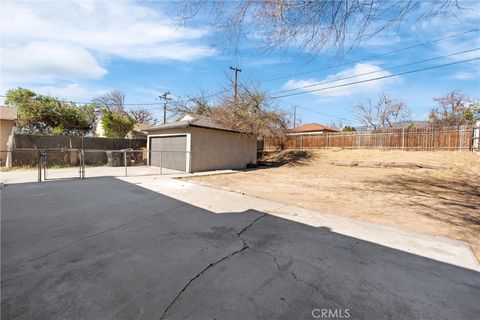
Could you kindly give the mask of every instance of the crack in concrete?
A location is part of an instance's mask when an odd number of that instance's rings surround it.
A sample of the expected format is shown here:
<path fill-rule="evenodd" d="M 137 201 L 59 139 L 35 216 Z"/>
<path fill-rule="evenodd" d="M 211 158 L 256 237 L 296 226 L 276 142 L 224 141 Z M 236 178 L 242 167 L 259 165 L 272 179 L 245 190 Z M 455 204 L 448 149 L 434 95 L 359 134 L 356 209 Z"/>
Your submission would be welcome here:
<path fill-rule="evenodd" d="M 190 279 L 187 283 L 179 292 L 174 298 L 171 302 L 164 310 L 162 315 L 159 319 L 161 320 L 164 319 L 168 312 L 171 308 L 178 300 L 181 296 L 193 282 L 204 274 L 205 272 L 214 267 L 218 264 L 245 250 L 248 248 L 244 246 L 242 246 L 242 248 L 233 252 L 210 264 L 194 277 Z"/>
<path fill-rule="evenodd" d="M 249 248 L 246 242 L 241 236 L 242 234 L 254 225 L 257 221 L 266 216 L 266 214 L 263 214 L 253 220 L 247 225 L 238 232 L 236 234 L 237 238 L 242 241 L 242 248 L 234 251 L 218 260 L 209 264 L 208 266 L 203 269 L 196 275 L 187 282 L 185 286 L 181 289 L 170 303 L 164 310 L 159 320 L 163 320 L 166 316 L 168 312 L 172 307 L 179 299 L 181 296 L 188 288 L 193 282 L 199 278 L 206 272 L 210 269 L 214 267 L 224 261 L 229 259 L 235 255 L 244 251 Z"/>
<path fill-rule="evenodd" d="M 291 276 L 295 281 L 303 283 L 313 289 L 326 300 L 328 300 L 318 287 L 311 283 L 305 280 L 300 278 L 292 271 L 286 271 L 282 270 L 277 260 L 277 257 L 272 254 L 268 252 L 255 249 L 252 248 L 247 245 L 248 249 L 258 253 L 266 255 L 272 258 L 273 261 L 278 271 L 284 274 Z"/>
<path fill-rule="evenodd" d="M 256 218 L 250 223 L 242 229 L 237 233 L 237 236 L 243 241 L 242 237 L 241 239 L 241 234 L 242 234 L 250 228 L 254 224 L 259 220 L 267 216 L 265 215 L 267 214 L 263 213 L 258 217 Z"/>
<path fill-rule="evenodd" d="M 305 280 L 298 277 L 293 271 L 289 271 L 289 275 L 290 273 L 294 279 L 298 282 L 304 283 L 305 284 L 313 289 L 319 294 L 321 295 L 323 299 L 328 300 L 325 296 L 319 289 L 318 287 L 313 284 Z"/>
<path fill-rule="evenodd" d="M 312 288 L 326 300 L 328 300 L 318 287 L 311 283 L 305 280 L 300 278 L 292 271 L 288 271 L 288 272 L 281 269 L 280 265 L 277 260 L 278 258 L 274 255 L 269 252 L 256 249 L 254 249 L 247 244 L 246 240 L 241 237 L 241 234 L 248 229 L 252 225 L 261 218 L 265 217 L 265 214 L 256 219 L 249 225 L 240 232 L 237 235 L 243 243 L 245 248 L 255 252 L 258 253 L 266 255 L 270 257 L 274 263 L 278 271 L 284 274 L 291 276 L 295 281 L 300 282 Z"/>

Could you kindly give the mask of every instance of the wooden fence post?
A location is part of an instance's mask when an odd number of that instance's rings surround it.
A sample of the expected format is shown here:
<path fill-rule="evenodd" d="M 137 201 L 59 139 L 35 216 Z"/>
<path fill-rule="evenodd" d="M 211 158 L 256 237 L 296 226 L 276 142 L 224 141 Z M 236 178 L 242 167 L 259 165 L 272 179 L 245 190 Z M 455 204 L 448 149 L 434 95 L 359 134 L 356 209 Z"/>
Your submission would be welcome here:
<path fill-rule="evenodd" d="M 462 126 L 464 125 L 460 126 L 459 138 L 460 142 L 459 143 L 459 151 L 462 151 L 463 150 L 464 138 L 464 126 Z"/>
<path fill-rule="evenodd" d="M 473 127 L 472 138 L 472 150 L 473 152 L 477 152 L 480 151 L 480 121 L 479 121 L 475 124 L 477 125 Z"/>

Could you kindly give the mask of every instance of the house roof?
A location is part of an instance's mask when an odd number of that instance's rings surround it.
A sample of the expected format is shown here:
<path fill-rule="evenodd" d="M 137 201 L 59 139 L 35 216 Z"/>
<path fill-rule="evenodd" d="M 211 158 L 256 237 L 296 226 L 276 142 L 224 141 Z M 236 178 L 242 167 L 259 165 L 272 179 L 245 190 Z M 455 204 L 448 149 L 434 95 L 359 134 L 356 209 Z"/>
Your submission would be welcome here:
<path fill-rule="evenodd" d="M 10 107 L 4 106 L 0 106 L 0 120 L 16 120 L 17 118 L 17 108 Z"/>
<path fill-rule="evenodd" d="M 140 123 L 136 123 L 134 126 L 133 131 L 145 131 L 147 129 L 153 128 L 156 126 L 152 124 Z"/>
<path fill-rule="evenodd" d="M 309 132 L 326 131 L 335 132 L 339 132 L 340 130 L 317 123 L 309 123 L 294 128 L 290 131 L 296 133 Z"/>
<path fill-rule="evenodd" d="M 186 114 L 181 120 L 172 123 L 164 124 L 159 126 L 143 130 L 148 132 L 153 131 L 167 129 L 177 128 L 198 127 L 213 129 L 227 131 L 243 133 L 242 131 L 233 129 L 219 123 L 213 119 L 209 117 L 204 116 L 190 115 Z"/>

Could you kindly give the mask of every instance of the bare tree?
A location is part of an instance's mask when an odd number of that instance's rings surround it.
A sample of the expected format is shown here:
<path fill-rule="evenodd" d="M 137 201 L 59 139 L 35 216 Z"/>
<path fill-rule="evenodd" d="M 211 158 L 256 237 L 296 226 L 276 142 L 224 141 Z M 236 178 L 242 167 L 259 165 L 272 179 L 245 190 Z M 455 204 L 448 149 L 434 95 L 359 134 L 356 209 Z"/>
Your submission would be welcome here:
<path fill-rule="evenodd" d="M 136 123 L 153 124 L 153 125 L 157 124 L 157 120 L 149 110 L 144 108 L 139 108 L 137 109 L 133 109 L 128 112 L 135 122 Z"/>
<path fill-rule="evenodd" d="M 217 96 L 219 102 L 213 103 L 207 99 L 205 95 L 194 98 L 176 101 L 171 111 L 177 116 L 187 113 L 194 115 L 207 116 L 215 120 L 226 127 L 254 134 L 260 137 L 274 137 L 281 136 L 287 133 L 289 124 L 290 114 L 280 109 L 271 102 L 266 92 L 259 91 L 253 84 L 240 83 L 238 87 L 238 96 L 235 102 L 230 92 Z"/>
<path fill-rule="evenodd" d="M 429 116 L 429 122 L 436 126 L 456 126 L 471 123 L 473 123 L 475 120 L 471 113 L 471 107 L 473 104 L 472 100 L 466 97 L 458 90 L 455 90 L 442 97 L 432 99 L 437 103 L 437 107 L 431 109 Z"/>
<path fill-rule="evenodd" d="M 308 51 L 317 52 L 325 47 L 335 47 L 341 50 L 346 44 L 356 45 L 391 27 L 398 27 L 408 18 L 415 20 L 423 20 L 440 15 L 454 15 L 461 9 L 456 0 L 438 0 L 424 1 L 418 0 L 396 1 L 374 0 L 367 1 L 361 0 L 340 0 L 336 1 L 328 0 L 307 1 L 293 0 L 243 0 L 235 1 L 185 0 L 180 2 L 178 17 L 184 22 L 205 11 L 213 14 L 213 24 L 220 30 L 219 34 L 227 41 L 236 48 L 240 39 L 247 34 L 253 35 L 262 41 L 265 48 L 269 49 L 273 48 L 298 46 Z"/>
<path fill-rule="evenodd" d="M 179 98 L 175 101 L 172 104 L 169 111 L 174 117 L 178 117 L 186 113 L 194 115 L 203 115 L 208 116 L 210 112 L 212 107 L 206 96 L 202 92 L 202 94 L 196 97 L 183 99 Z"/>
<path fill-rule="evenodd" d="M 112 90 L 112 91 L 97 97 L 91 101 L 96 105 L 98 110 L 105 109 L 111 111 L 123 111 L 125 102 L 125 95 L 122 91 L 116 90 Z"/>
<path fill-rule="evenodd" d="M 230 95 L 224 96 L 221 103 L 217 106 L 211 109 L 210 116 L 218 122 L 223 124 L 228 127 L 257 135 L 259 137 L 277 137 L 285 135 L 288 131 L 291 115 L 287 112 L 282 110 L 272 103 L 267 94 L 255 88 L 249 87 L 243 83 L 239 87 L 239 94 L 235 102 Z"/>
<path fill-rule="evenodd" d="M 331 122 L 330 126 L 334 128 L 336 128 L 340 130 L 341 130 L 345 127 L 344 120 L 340 119 L 336 120 L 335 120 Z"/>
<path fill-rule="evenodd" d="M 392 127 L 396 124 L 410 120 L 410 111 L 404 102 L 395 101 L 383 93 L 379 93 L 377 102 L 373 104 L 369 98 L 368 103 L 358 103 L 355 107 L 355 115 L 365 128 L 376 130 Z"/>

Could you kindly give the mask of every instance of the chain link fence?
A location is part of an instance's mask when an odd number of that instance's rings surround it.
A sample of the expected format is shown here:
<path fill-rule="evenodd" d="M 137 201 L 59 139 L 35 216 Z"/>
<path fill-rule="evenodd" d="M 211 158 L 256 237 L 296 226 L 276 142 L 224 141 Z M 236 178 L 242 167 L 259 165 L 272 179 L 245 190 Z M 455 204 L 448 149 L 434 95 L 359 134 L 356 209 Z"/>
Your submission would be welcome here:
<path fill-rule="evenodd" d="M 189 168 L 191 156 L 190 152 L 184 151 L 160 151 L 143 149 L 139 150 L 126 149 L 122 150 L 97 150 L 75 149 L 48 149 L 44 150 L 34 149 L 18 149 L 11 151 L 0 151 L 0 183 L 14 183 L 44 181 L 62 179 L 83 178 L 109 176 L 132 176 L 147 175 L 180 174 L 190 172 Z"/>
<path fill-rule="evenodd" d="M 0 151 L 0 183 L 17 183 L 41 181 L 42 177 L 41 164 L 41 155 L 39 150 L 32 149 L 22 150 L 6 151 Z"/>

